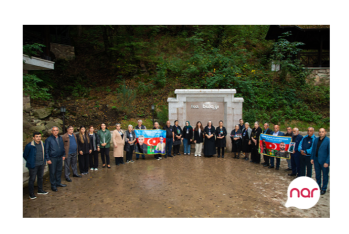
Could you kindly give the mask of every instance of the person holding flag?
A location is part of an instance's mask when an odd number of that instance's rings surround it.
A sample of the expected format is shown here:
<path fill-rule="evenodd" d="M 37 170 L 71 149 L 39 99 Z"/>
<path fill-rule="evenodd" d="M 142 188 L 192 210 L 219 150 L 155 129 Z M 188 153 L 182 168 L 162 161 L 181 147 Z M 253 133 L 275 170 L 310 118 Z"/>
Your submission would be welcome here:
<path fill-rule="evenodd" d="M 165 143 L 163 143 L 163 137 L 160 137 L 160 141 L 157 145 L 155 149 L 155 151 L 159 152 L 164 153 L 165 149 Z M 157 160 L 161 160 L 162 159 L 161 154 L 154 154 L 154 158 Z M 155 121 L 153 129 L 160 129 L 159 123 Z"/>
<path fill-rule="evenodd" d="M 138 124 L 135 128 L 136 130 L 145 129 L 146 129 L 146 126 L 142 125 L 142 120 L 138 120 L 137 123 Z M 140 155 L 141 154 L 137 154 L 136 152 L 136 160 L 138 160 Z M 145 155 L 142 155 L 142 159 L 145 160 Z"/>
<path fill-rule="evenodd" d="M 269 128 L 269 124 L 267 123 L 265 123 L 263 127 L 264 127 L 264 129 L 262 133 L 264 134 L 268 134 L 269 135 L 273 134 L 273 131 Z M 265 167 L 269 167 L 269 159 L 270 157 L 266 155 L 263 155 L 264 163 L 261 164 Z M 266 150 L 266 149 L 267 148 L 263 149 Z"/>
<path fill-rule="evenodd" d="M 128 125 L 128 132 L 127 130 L 125 134 L 126 136 L 125 143 L 126 159 L 126 163 L 134 163 L 134 160 L 133 162 L 132 158 L 134 147 L 134 145 L 137 139 L 136 140 L 136 135 L 132 125 Z"/>
<path fill-rule="evenodd" d="M 279 131 L 279 127 L 278 125 L 274 125 L 274 131 L 272 135 L 275 136 L 282 136 L 286 135 L 284 133 Z M 274 168 L 274 157 L 270 157 L 270 166 L 267 168 Z M 280 158 L 276 158 L 276 170 L 279 170 L 280 164 Z"/>

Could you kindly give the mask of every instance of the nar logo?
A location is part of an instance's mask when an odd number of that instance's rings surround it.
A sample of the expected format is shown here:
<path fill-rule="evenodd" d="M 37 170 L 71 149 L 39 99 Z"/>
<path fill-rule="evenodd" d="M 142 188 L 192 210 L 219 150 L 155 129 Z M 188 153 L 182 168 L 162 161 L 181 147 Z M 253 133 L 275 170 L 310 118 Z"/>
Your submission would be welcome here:
<path fill-rule="evenodd" d="M 303 188 L 301 191 L 301 193 L 297 188 L 293 188 L 292 190 L 291 188 L 290 195 L 291 199 L 292 197 L 292 193 L 293 191 L 297 191 L 297 194 L 299 198 L 300 196 L 300 195 L 305 198 L 309 198 L 314 196 L 314 191 L 319 190 L 318 188 L 315 188 L 311 190 L 311 193 L 310 190 L 307 188 Z M 305 191 L 308 193 L 304 194 L 304 192 Z"/>
<path fill-rule="evenodd" d="M 299 177 L 293 180 L 289 185 L 287 193 L 288 199 L 285 205 L 285 207 L 296 207 L 300 209 L 307 209 L 311 208 L 315 205 L 316 205 L 320 197 L 320 191 L 318 185 L 315 180 L 311 178 L 303 176 L 304 177 Z"/>

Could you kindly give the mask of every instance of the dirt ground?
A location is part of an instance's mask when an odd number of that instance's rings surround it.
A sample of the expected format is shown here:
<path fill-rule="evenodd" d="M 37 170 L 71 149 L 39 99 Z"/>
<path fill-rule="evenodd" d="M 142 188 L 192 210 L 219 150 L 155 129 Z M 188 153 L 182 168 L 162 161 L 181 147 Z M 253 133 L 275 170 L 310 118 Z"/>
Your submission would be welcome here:
<path fill-rule="evenodd" d="M 156 161 L 150 154 L 144 160 L 140 159 L 132 163 L 116 166 L 112 157 L 112 169 L 101 168 L 101 160 L 99 171 L 93 171 L 81 178 L 70 177 L 74 182 L 66 182 L 62 173 L 62 183 L 67 184 L 64 188 L 58 188 L 58 192 L 51 191 L 48 177 L 44 179 L 44 190 L 48 191 L 49 195 L 37 195 L 37 199 L 31 201 L 26 187 L 23 192 L 23 217 L 257 217 L 330 217 L 330 183 L 326 194 L 322 196 L 316 206 L 308 210 L 301 210 L 297 208 L 284 208 L 287 198 L 287 187 L 294 177 L 286 176 L 290 172 L 285 170 L 287 166 L 286 160 L 282 160 L 280 170 L 269 169 L 259 164 L 254 164 L 242 159 L 233 159 L 231 153 L 226 153 L 224 159 L 215 157 L 209 158 L 181 155 Z M 313 170 L 313 179 L 315 174 Z"/>

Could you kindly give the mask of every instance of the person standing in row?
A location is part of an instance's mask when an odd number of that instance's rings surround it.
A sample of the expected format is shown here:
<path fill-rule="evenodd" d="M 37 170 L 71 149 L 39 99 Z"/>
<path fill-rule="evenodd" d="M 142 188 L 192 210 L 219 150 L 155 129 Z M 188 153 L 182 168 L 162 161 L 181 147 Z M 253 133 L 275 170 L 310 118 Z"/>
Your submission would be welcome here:
<path fill-rule="evenodd" d="M 246 161 L 249 160 L 249 155 L 251 151 L 251 137 L 252 129 L 250 127 L 248 122 L 246 122 L 245 125 L 245 127 L 242 132 L 242 152 L 246 153 L 244 158 Z"/>
<path fill-rule="evenodd" d="M 171 155 L 172 147 L 172 146 L 174 139 L 173 126 L 170 125 L 170 121 L 169 120 L 166 123 L 166 127 L 165 125 L 163 129 L 166 130 L 166 151 L 165 158 L 170 157 L 174 157 Z"/>
<path fill-rule="evenodd" d="M 258 152 L 259 145 L 260 141 L 259 139 L 261 132 L 262 134 L 262 130 L 260 127 L 258 122 L 255 122 L 254 125 L 254 127 L 251 133 L 251 162 L 258 164 L 260 163 L 260 155 Z"/>
<path fill-rule="evenodd" d="M 239 122 L 239 128 L 241 132 L 242 132 L 245 127 L 243 119 L 240 119 Z"/>
<path fill-rule="evenodd" d="M 123 161 L 123 154 L 125 143 L 125 138 L 124 133 L 121 129 L 121 125 L 118 123 L 116 125 L 116 130 L 113 131 L 113 134 L 112 139 L 114 147 L 113 153 L 115 160 L 115 164 L 117 165 L 121 164 L 125 164 Z"/>
<path fill-rule="evenodd" d="M 220 158 L 220 152 L 222 149 L 222 158 L 224 158 L 224 149 L 226 146 L 226 137 L 227 133 L 226 129 L 223 125 L 223 121 L 221 119 L 219 122 L 219 126 L 215 129 L 216 141 L 216 145 L 218 153 L 218 156 L 216 157 Z"/>
<path fill-rule="evenodd" d="M 101 125 L 101 129 L 99 130 L 97 134 L 99 135 L 100 141 L 100 148 L 102 163 L 103 163 L 102 167 L 105 168 L 107 162 L 107 167 L 110 168 L 110 159 L 109 154 L 110 148 L 111 134 L 109 130 L 107 128 L 105 123 L 102 123 Z"/>
<path fill-rule="evenodd" d="M 311 164 L 314 164 L 316 180 L 321 190 L 321 195 L 324 195 L 326 193 L 328 182 L 329 176 L 330 154 L 330 140 L 326 135 L 326 131 L 324 128 L 320 128 L 319 131 L 319 137 L 314 140 L 314 144 L 312 148 L 311 159 Z M 323 174 L 323 182 L 321 187 L 321 185 L 321 174 Z"/>
<path fill-rule="evenodd" d="M 143 130 L 141 129 L 145 130 L 146 128 L 146 126 L 142 125 L 142 120 L 138 120 L 137 123 L 137 127 L 136 125 L 135 130 Z M 138 160 L 140 155 L 141 154 L 137 154 L 136 152 L 136 160 Z M 145 156 L 146 155 L 142 154 L 142 159 L 145 160 Z"/>
<path fill-rule="evenodd" d="M 278 125 L 274 125 L 274 131 L 272 135 L 275 136 L 282 136 L 286 135 L 284 133 L 279 131 L 279 127 Z M 274 168 L 274 157 L 270 157 L 270 166 L 267 168 Z M 280 158 L 276 158 L 276 168 L 274 169 L 279 170 L 280 164 Z"/>
<path fill-rule="evenodd" d="M 230 135 L 232 142 L 232 151 L 234 155 L 233 158 L 235 158 L 239 159 L 241 148 L 242 136 L 242 132 L 239 127 L 239 125 L 235 125 L 235 129 L 231 131 L 231 137 Z"/>
<path fill-rule="evenodd" d="M 267 123 L 265 123 L 263 127 L 264 127 L 264 129 L 262 133 L 265 134 L 269 135 L 273 134 L 273 131 L 269 128 L 269 124 Z M 269 165 L 269 159 L 270 157 L 266 155 L 263 155 L 264 163 L 261 164 L 265 167 L 269 167 L 270 163 Z"/>
<path fill-rule="evenodd" d="M 162 143 L 161 140 L 163 140 L 162 136 L 161 138 L 160 136 L 160 142 L 158 144 L 156 147 L 156 150 L 161 152 L 162 150 L 163 152 L 164 145 L 163 141 Z M 154 154 L 154 158 L 157 160 L 161 160 L 162 159 L 161 154 Z M 159 123 L 157 122 L 155 122 L 154 125 L 153 129 L 160 129 Z"/>
<path fill-rule="evenodd" d="M 71 166 L 73 173 L 73 177 L 80 177 L 82 176 L 78 174 L 77 165 L 78 151 L 77 138 L 75 134 L 74 135 L 74 130 L 73 126 L 69 125 L 67 129 L 67 133 L 65 133 L 62 137 L 62 139 L 64 143 L 65 153 L 64 168 L 64 172 L 66 181 L 71 182 L 73 181 L 70 178 L 70 166 Z"/>
<path fill-rule="evenodd" d="M 307 131 L 308 135 L 304 136 L 299 145 L 298 149 L 300 152 L 301 153 L 300 158 L 300 176 L 307 176 L 311 178 L 312 176 L 312 166 L 310 158 L 314 141 L 315 139 L 314 133 L 314 129 L 313 127 L 309 127 Z"/>
<path fill-rule="evenodd" d="M 87 134 L 86 129 L 84 126 L 80 126 L 80 127 L 78 135 L 78 149 L 79 155 L 78 159 L 79 161 L 79 166 L 81 175 L 85 175 L 88 174 L 89 162 L 89 154 L 93 153 L 92 152 L 92 141 L 91 143 L 90 138 Z"/>
<path fill-rule="evenodd" d="M 63 138 L 58 135 L 59 131 L 58 127 L 54 126 L 51 130 L 52 135 L 50 135 L 47 139 L 46 138 L 44 150 L 45 148 L 45 158 L 49 166 L 50 181 L 51 185 L 51 190 L 57 192 L 57 187 L 65 187 L 68 185 L 64 184 L 61 184 L 61 178 L 62 172 L 63 160 L 65 160 L 65 153 L 64 144 L 62 139 Z"/>
<path fill-rule="evenodd" d="M 42 141 L 41 140 L 41 133 L 37 132 L 36 131 L 33 135 L 33 141 L 29 143 L 25 146 L 25 151 L 24 149 L 23 157 L 26 161 L 26 167 L 28 168 L 29 172 L 29 182 L 28 180 L 29 198 L 31 199 L 35 199 L 37 198 L 34 193 L 34 183 L 37 176 L 38 193 L 36 194 L 40 194 L 45 195 L 49 193 L 43 190 L 43 179 L 44 169 L 46 164 L 46 160 L 44 156 L 44 145 Z"/>
<path fill-rule="evenodd" d="M 243 130 L 245 127 L 243 119 L 239 119 L 239 128 L 242 133 L 243 131 Z M 242 152 L 244 151 L 239 152 L 245 156 L 246 155 Z M 241 149 L 242 151 L 242 146 Z"/>
<path fill-rule="evenodd" d="M 201 156 L 203 142 L 204 130 L 201 122 L 199 121 L 198 121 L 194 130 L 194 134 L 195 152 L 195 157 L 199 156 L 200 158 Z"/>
<path fill-rule="evenodd" d="M 287 127 L 286 131 L 287 129 L 287 131 L 285 135 L 285 136 L 292 137 L 293 137 L 293 132 L 291 127 Z M 285 170 L 292 170 L 292 168 L 291 159 L 286 159 L 288 166 L 289 167 Z"/>
<path fill-rule="evenodd" d="M 186 125 L 183 129 L 183 139 L 184 155 L 190 155 L 192 140 L 193 142 L 193 130 L 192 126 L 191 126 L 189 121 L 186 121 Z"/>
<path fill-rule="evenodd" d="M 130 163 L 128 162 L 134 163 L 134 160 L 133 162 L 132 157 L 134 149 L 134 144 L 136 140 L 136 137 L 135 132 L 132 125 L 128 125 L 128 131 L 126 131 L 125 149 L 126 153 L 126 163 Z"/>
<path fill-rule="evenodd" d="M 173 131 L 174 135 L 173 144 L 173 154 L 175 157 L 176 153 L 178 155 L 180 155 L 179 151 L 181 143 L 182 135 L 182 130 L 180 126 L 178 124 L 178 120 L 175 120 L 174 122 Z"/>
<path fill-rule="evenodd" d="M 205 141 L 204 144 L 204 156 L 207 157 L 212 157 L 215 153 L 216 155 L 215 140 L 215 127 L 213 126 L 211 121 L 208 121 L 207 125 L 204 130 Z"/>
<path fill-rule="evenodd" d="M 89 128 L 88 137 L 89 135 L 90 141 L 91 143 L 92 141 L 92 151 L 89 155 L 89 160 L 90 170 L 93 171 L 93 170 L 97 171 L 98 169 L 98 154 L 100 150 L 100 142 L 99 135 L 94 132 L 94 127 L 91 125 Z"/>
<path fill-rule="evenodd" d="M 292 173 L 290 174 L 287 175 L 289 176 L 300 176 L 300 151 L 298 150 L 299 146 L 299 144 L 303 138 L 303 136 L 299 134 L 299 129 L 297 128 L 293 128 L 293 131 L 292 142 L 295 142 L 295 145 L 293 153 L 291 155 L 291 163 Z"/>

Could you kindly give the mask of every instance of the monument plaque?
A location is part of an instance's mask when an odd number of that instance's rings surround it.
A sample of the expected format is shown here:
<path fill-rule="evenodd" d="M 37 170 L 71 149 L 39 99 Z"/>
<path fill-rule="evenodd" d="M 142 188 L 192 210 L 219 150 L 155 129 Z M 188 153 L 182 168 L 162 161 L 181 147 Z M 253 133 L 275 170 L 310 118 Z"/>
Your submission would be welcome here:
<path fill-rule="evenodd" d="M 192 124 L 190 125 L 195 126 L 197 121 L 201 121 L 204 127 L 205 126 L 206 126 L 208 121 L 212 120 L 212 125 L 216 127 L 217 125 L 218 127 L 218 123 L 219 119 L 224 121 L 224 103 L 222 102 L 187 102 L 186 105 L 187 119 Z"/>
<path fill-rule="evenodd" d="M 217 127 L 220 120 L 223 120 L 228 133 L 227 138 L 227 150 L 231 150 L 231 141 L 229 136 L 231 131 L 234 129 L 234 125 L 239 123 L 239 119 L 242 118 L 242 108 L 243 98 L 239 97 L 233 97 L 237 90 L 233 89 L 176 89 L 175 93 L 177 97 L 173 98 L 169 97 L 168 100 L 169 119 L 172 125 L 174 124 L 174 120 L 178 120 L 180 126 L 184 127 L 185 121 L 189 121 L 194 128 L 197 121 L 201 121 L 204 127 L 206 126 L 208 121 L 212 121 L 213 126 Z"/>

